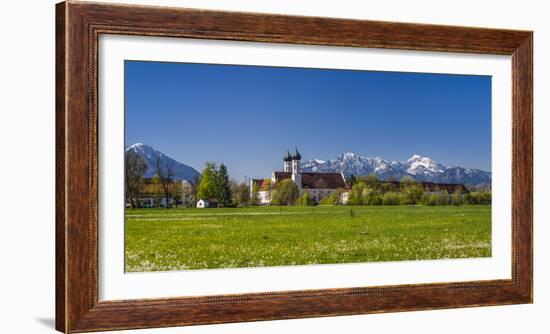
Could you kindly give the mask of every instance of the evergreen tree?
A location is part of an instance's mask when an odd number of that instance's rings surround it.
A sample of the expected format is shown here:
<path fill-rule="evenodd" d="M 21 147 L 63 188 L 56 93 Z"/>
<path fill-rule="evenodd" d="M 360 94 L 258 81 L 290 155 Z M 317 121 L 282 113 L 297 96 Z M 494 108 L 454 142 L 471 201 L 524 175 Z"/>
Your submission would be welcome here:
<path fill-rule="evenodd" d="M 219 204 L 223 207 L 230 206 L 232 197 L 231 190 L 231 186 L 226 166 L 222 163 L 219 168 L 217 175 L 218 198 Z"/>
<path fill-rule="evenodd" d="M 346 184 L 351 190 L 351 186 L 352 188 L 353 186 L 357 181 L 356 177 L 352 174 L 349 176 L 348 177 L 346 181 Z"/>

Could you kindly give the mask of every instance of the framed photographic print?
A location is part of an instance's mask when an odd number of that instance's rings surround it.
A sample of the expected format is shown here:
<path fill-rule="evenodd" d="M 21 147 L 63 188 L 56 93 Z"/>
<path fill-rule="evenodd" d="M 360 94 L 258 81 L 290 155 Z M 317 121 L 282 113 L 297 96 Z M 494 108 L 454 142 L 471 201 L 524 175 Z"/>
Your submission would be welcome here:
<path fill-rule="evenodd" d="M 532 302 L 532 32 L 507 30 L 198 10 L 66 1 L 56 6 L 56 156 L 56 329 L 65 332 L 77 332 L 371 313 L 527 303 Z"/>

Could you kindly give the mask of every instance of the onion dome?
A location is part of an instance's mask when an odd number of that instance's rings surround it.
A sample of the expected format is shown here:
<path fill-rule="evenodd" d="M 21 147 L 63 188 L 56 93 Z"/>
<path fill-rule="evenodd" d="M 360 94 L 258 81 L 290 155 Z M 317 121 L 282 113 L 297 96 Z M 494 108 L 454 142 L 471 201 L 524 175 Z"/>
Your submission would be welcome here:
<path fill-rule="evenodd" d="M 292 161 L 292 157 L 289 151 L 287 149 L 287 153 L 286 155 L 283 159 L 283 160 L 288 162 L 291 161 Z"/>
<path fill-rule="evenodd" d="M 296 147 L 294 155 L 292 156 L 292 160 L 301 160 L 301 156 L 297 149 Z"/>

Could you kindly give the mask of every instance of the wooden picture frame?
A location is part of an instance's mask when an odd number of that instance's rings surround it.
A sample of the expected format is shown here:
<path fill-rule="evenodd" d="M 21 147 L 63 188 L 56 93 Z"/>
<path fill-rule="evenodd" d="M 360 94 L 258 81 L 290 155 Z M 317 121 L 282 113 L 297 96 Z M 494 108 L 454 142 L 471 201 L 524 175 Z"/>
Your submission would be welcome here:
<path fill-rule="evenodd" d="M 532 200 L 533 178 L 533 32 L 522 31 L 308 17 L 274 15 L 66 1 L 57 5 L 56 12 L 56 329 L 65 332 L 77 332 L 297 318 L 527 303 L 533 300 Z M 498 280 L 295 291 L 197 297 L 112 301 L 98 301 L 98 131 L 97 112 L 98 37 L 102 34 L 179 37 L 205 39 L 251 41 L 356 47 L 508 55 L 512 55 L 512 157 L 512 264 L 512 279 Z"/>

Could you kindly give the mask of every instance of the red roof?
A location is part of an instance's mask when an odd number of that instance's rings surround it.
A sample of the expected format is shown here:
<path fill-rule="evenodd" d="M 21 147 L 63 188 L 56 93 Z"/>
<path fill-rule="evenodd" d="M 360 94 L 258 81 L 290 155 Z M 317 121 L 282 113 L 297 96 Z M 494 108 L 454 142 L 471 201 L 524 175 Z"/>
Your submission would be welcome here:
<path fill-rule="evenodd" d="M 342 174 L 338 173 L 321 173 L 310 172 L 306 173 L 301 173 L 302 179 L 302 183 L 301 187 L 305 189 L 332 189 L 343 188 L 346 186 Z M 293 175 L 289 172 L 281 172 L 275 171 L 275 178 L 276 182 L 285 179 L 290 179 Z"/>
<path fill-rule="evenodd" d="M 275 180 L 278 181 L 284 179 L 290 179 L 292 174 L 290 172 L 286 172 L 276 171 L 274 172 L 275 176 Z"/>
<path fill-rule="evenodd" d="M 252 179 L 253 185 L 257 185 L 260 191 L 261 190 L 269 190 L 270 184 L 271 184 L 271 180 L 269 179 Z"/>
<path fill-rule="evenodd" d="M 302 177 L 302 188 L 307 189 L 330 189 L 345 188 L 345 182 L 342 174 L 338 173 L 301 173 Z"/>

